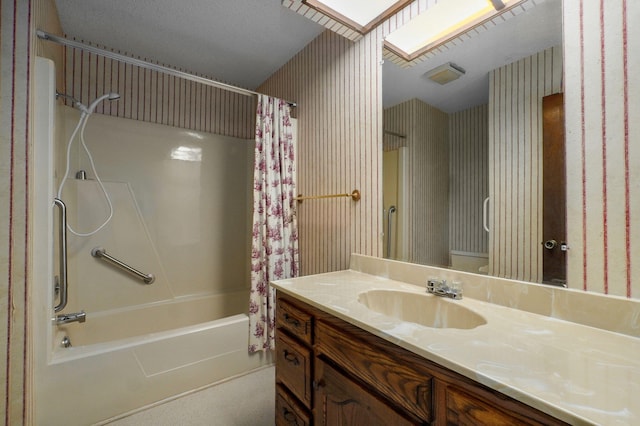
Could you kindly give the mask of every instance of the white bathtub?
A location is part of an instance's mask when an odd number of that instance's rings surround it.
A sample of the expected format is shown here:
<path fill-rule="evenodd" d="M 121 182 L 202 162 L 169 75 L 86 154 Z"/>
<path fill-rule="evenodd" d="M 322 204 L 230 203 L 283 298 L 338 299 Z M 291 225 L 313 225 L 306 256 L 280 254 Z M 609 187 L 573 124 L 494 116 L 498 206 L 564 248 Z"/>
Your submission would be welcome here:
<path fill-rule="evenodd" d="M 249 290 L 194 297 L 187 297 L 112 310 L 95 313 L 88 311 L 86 322 L 82 323 L 75 322 L 57 327 L 57 333 L 65 335 L 70 339 L 73 348 L 106 343 L 112 348 L 115 341 L 125 342 L 131 338 L 156 334 L 170 330 L 187 328 L 193 325 L 205 323 L 247 312 L 249 296 Z M 56 339 L 53 350 L 57 350 L 55 343 L 60 341 Z"/>
<path fill-rule="evenodd" d="M 54 339 L 55 348 L 51 360 L 38 375 L 36 425 L 86 425 L 99 423 L 146 406 L 258 368 L 269 363 L 269 359 L 261 354 L 249 355 L 247 350 L 248 318 L 244 313 L 188 326 L 100 343 L 77 346 L 73 339 L 78 340 L 67 328 L 60 328 Z M 165 318 L 171 318 L 174 311 L 183 309 L 187 306 L 168 305 L 157 307 L 139 314 L 156 316 L 160 325 Z M 74 346 L 65 349 L 57 344 L 65 335 L 69 336 Z M 91 335 L 90 319 L 79 327 L 87 325 L 82 331 L 83 336 Z"/>

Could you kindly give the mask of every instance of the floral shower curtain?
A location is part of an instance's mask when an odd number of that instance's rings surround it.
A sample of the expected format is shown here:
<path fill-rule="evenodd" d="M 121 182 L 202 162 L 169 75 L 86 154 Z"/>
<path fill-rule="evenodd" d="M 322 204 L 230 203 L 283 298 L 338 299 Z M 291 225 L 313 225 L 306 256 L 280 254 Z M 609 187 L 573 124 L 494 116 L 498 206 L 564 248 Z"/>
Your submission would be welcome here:
<path fill-rule="evenodd" d="M 250 331 L 249 352 L 273 349 L 275 344 L 274 338 L 275 326 L 275 301 L 274 292 L 269 285 L 270 281 L 298 276 L 298 240 L 295 211 L 295 206 L 292 200 L 295 196 L 295 162 L 292 129 L 290 119 L 290 107 L 285 101 L 263 95 L 258 95 L 254 173 L 254 190 L 251 285 L 249 315 Z"/>

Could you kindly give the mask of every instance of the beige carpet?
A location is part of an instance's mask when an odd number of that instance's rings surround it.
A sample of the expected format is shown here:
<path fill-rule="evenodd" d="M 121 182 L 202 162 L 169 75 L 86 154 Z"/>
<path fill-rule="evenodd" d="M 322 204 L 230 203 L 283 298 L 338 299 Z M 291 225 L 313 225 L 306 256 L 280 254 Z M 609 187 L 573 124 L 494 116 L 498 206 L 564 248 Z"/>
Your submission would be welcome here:
<path fill-rule="evenodd" d="M 109 423 L 110 426 L 244 426 L 273 426 L 275 411 L 275 368 L 271 366 L 246 375 L 179 398 Z"/>

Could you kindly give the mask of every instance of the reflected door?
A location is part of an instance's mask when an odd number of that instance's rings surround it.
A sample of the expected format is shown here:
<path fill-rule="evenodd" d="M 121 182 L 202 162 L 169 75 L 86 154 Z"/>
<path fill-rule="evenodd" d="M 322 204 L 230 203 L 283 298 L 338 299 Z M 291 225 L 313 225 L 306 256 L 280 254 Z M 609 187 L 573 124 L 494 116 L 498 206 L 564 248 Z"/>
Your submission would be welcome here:
<path fill-rule="evenodd" d="M 564 115 L 563 93 L 543 97 L 543 242 L 543 283 L 562 285 L 566 284 L 566 215 L 565 152 Z"/>

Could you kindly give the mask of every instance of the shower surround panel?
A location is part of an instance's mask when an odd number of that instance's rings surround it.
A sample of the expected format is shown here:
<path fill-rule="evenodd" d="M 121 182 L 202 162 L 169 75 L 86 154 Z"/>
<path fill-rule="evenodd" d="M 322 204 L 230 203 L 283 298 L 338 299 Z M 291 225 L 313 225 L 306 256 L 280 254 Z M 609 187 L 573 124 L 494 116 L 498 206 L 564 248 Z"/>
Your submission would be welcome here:
<path fill-rule="evenodd" d="M 96 424 L 252 370 L 270 362 L 267 357 L 247 353 L 250 219 L 253 141 L 222 136 L 97 114 L 90 116 L 84 138 L 115 209 L 112 221 L 93 236 L 81 238 L 68 233 L 69 271 L 69 303 L 62 313 L 86 311 L 86 322 L 52 325 L 53 309 L 53 272 L 57 263 L 57 222 L 51 202 L 64 172 L 66 143 L 79 117 L 77 110 L 54 104 L 52 62 L 39 59 L 34 167 L 34 280 L 39 285 L 33 295 L 35 424 Z M 69 224 L 85 233 L 103 222 L 109 210 L 85 156 L 75 140 L 71 153 L 71 177 L 61 196 L 67 204 Z M 156 281 L 149 285 L 90 255 L 94 247 L 103 247 L 108 253 L 139 270 L 156 275 Z M 59 389 L 61 385 L 79 391 L 73 399 Z M 80 168 L 87 171 L 88 180 L 72 179 Z M 72 345 L 66 349 L 60 345 L 66 336 Z M 39 68 L 43 63 L 50 76 Z"/>

